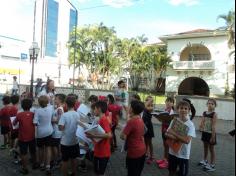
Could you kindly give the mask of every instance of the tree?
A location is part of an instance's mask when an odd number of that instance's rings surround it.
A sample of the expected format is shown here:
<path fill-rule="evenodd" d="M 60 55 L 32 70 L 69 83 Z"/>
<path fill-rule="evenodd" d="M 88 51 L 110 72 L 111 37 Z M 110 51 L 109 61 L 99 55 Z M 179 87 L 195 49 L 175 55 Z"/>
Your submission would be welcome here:
<path fill-rule="evenodd" d="M 225 26 L 218 28 L 220 29 L 227 30 L 228 32 L 228 45 L 230 49 L 235 47 L 235 13 L 232 9 L 231 11 L 229 11 L 227 15 L 223 14 L 224 15 L 219 15 L 217 18 L 217 20 L 222 19 L 225 21 Z"/>

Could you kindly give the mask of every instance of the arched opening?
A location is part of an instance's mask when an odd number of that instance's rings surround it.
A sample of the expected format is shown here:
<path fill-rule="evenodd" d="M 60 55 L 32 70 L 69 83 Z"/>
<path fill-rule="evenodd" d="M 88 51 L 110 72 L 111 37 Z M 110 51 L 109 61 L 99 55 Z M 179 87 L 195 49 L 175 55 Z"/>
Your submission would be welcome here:
<path fill-rule="evenodd" d="M 192 44 L 190 45 L 183 49 L 183 50 L 180 55 L 180 61 L 196 61 L 211 60 L 211 54 L 208 48 L 205 46 L 201 44 Z"/>
<path fill-rule="evenodd" d="M 187 78 L 183 81 L 181 83 L 178 90 L 178 94 L 181 95 L 194 95 L 205 96 L 209 97 L 210 93 L 209 87 L 207 83 L 202 79 L 197 77 L 190 77 L 188 78 Z"/>

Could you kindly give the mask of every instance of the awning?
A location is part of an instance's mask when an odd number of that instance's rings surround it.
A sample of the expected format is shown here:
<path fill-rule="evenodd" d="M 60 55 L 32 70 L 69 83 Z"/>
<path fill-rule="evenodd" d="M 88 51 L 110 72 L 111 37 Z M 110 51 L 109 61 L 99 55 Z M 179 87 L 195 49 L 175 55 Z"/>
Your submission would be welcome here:
<path fill-rule="evenodd" d="M 0 68 L 0 74 L 8 74 L 13 75 L 24 74 L 25 73 L 24 70 L 18 69 L 4 68 Z"/>

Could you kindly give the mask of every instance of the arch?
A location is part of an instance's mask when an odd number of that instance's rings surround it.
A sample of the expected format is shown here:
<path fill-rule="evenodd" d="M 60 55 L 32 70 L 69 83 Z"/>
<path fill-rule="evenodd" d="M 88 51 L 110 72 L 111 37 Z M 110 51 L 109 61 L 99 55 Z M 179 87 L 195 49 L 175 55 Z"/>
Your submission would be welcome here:
<path fill-rule="evenodd" d="M 202 44 L 192 44 L 184 48 L 180 54 L 180 61 L 194 61 L 207 60 L 211 60 L 211 53 L 209 49 L 205 46 Z"/>
<path fill-rule="evenodd" d="M 203 79 L 196 77 L 189 77 L 182 81 L 180 85 L 179 84 L 178 93 L 180 95 L 194 95 L 205 96 L 209 97 L 210 93 L 210 90 L 208 85 Z"/>

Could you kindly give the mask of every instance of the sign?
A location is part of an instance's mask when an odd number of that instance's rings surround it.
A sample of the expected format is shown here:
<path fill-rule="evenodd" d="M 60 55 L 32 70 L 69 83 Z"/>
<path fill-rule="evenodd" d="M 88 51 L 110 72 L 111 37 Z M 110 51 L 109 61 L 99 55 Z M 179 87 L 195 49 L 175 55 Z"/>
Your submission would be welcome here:
<path fill-rule="evenodd" d="M 28 57 L 28 55 L 24 53 L 21 53 L 21 59 L 27 59 Z"/>

